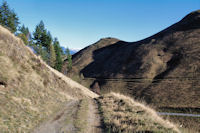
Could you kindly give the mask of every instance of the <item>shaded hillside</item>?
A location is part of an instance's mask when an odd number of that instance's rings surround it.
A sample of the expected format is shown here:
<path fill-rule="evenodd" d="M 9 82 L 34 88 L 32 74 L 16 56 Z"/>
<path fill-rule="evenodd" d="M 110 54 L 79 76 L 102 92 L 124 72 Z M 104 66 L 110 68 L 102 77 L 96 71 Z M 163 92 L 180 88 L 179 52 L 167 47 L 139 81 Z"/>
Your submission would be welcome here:
<path fill-rule="evenodd" d="M 75 100 L 88 97 L 89 98 L 97 97 L 97 95 L 90 91 L 86 88 L 66 77 L 62 74 L 46 65 L 40 58 L 33 54 L 31 50 L 24 45 L 21 39 L 17 38 L 6 29 L 0 26 L 0 132 L 3 133 L 28 132 L 36 126 L 55 112 L 61 109 L 66 102 L 70 100 Z"/>
<path fill-rule="evenodd" d="M 146 102 L 155 104 L 158 107 L 200 108 L 200 81 L 199 83 L 200 76 L 200 10 L 198 10 L 189 14 L 177 23 L 162 31 L 152 36 L 137 42 L 126 42 L 111 38 L 102 39 L 96 43 L 85 48 L 77 53 L 73 57 L 73 69 L 67 73 L 66 67 L 63 68 L 63 72 L 71 77 L 74 77 L 78 81 L 90 87 L 96 91 L 101 88 L 101 93 L 106 93 L 112 91 L 121 92 L 132 96 L 138 98 L 146 100 Z M 79 78 L 74 76 L 79 74 Z M 65 60 L 67 66 L 67 59 L 66 61 Z"/>
<path fill-rule="evenodd" d="M 79 73 L 80 69 L 82 69 L 88 65 L 89 63 L 94 61 L 92 56 L 93 52 L 94 51 L 100 48 L 114 44 L 120 40 L 112 38 L 105 38 L 100 40 L 94 44 L 87 47 L 81 50 L 73 55 L 73 65 L 78 67 L 77 69 L 74 67 L 73 72 L 78 73 Z M 63 67 L 63 73 L 67 74 L 67 62 L 66 62 Z"/>

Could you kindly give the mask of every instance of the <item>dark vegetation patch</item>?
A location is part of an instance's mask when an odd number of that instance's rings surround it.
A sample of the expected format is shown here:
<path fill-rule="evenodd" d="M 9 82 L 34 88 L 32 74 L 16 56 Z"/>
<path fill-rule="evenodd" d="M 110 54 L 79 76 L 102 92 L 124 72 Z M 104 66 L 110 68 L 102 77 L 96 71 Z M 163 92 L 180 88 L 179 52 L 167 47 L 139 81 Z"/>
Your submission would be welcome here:
<path fill-rule="evenodd" d="M 191 108 L 193 107 L 189 108 L 184 107 L 186 108 L 182 107 L 183 108 L 179 107 L 181 108 L 167 107 L 163 107 L 156 109 L 161 112 L 166 112 L 181 113 L 189 113 L 196 114 L 200 114 L 200 108 Z"/>
<path fill-rule="evenodd" d="M 8 84 L 3 81 L 0 81 L 0 86 L 6 87 L 7 85 Z"/>

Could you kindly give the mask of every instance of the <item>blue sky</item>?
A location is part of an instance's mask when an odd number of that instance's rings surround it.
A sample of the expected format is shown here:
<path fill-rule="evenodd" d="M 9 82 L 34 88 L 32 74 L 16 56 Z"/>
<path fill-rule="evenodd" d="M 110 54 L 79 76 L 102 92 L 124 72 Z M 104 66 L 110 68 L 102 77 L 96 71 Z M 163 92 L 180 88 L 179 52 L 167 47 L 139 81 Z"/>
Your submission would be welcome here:
<path fill-rule="evenodd" d="M 51 32 L 53 36 L 58 38 L 62 46 L 77 49 L 83 48 L 97 41 L 101 38 L 108 37 L 113 37 L 118 38 L 125 41 L 137 41 L 144 38 L 156 33 L 165 28 L 178 21 L 190 12 L 195 10 L 200 9 L 200 0 L 6 0 L 12 9 L 13 8 L 20 18 L 20 22 L 28 26 L 31 31 L 33 31 L 36 25 L 43 19 L 47 29 Z"/>

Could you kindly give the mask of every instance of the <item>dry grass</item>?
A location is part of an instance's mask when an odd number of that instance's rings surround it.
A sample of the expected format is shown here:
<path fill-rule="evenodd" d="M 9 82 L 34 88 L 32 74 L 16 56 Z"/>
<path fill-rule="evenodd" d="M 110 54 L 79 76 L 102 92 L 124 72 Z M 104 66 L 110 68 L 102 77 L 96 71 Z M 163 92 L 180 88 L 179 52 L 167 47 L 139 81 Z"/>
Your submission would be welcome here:
<path fill-rule="evenodd" d="M 169 120 L 179 124 L 181 126 L 179 126 L 181 131 L 184 133 L 196 133 L 200 132 L 200 118 L 198 117 L 191 117 L 175 116 L 163 116 L 164 119 L 169 119 Z"/>
<path fill-rule="evenodd" d="M 76 99 L 88 97 L 95 97 L 99 96 L 90 91 L 86 88 L 73 81 L 57 71 L 47 66 L 40 58 L 33 54 L 31 50 L 25 46 L 21 40 L 13 35 L 9 31 L 4 28 L 0 26 L 0 91 L 0 133 L 17 133 L 28 132 L 45 119 L 50 116 L 60 108 L 67 101 L 71 99 Z"/>
<path fill-rule="evenodd" d="M 89 80 L 85 80 L 83 76 L 79 76 L 78 74 L 72 74 L 70 75 L 66 75 L 68 76 L 73 80 L 77 82 L 87 88 L 90 88 L 90 84 L 91 85 L 93 81 Z"/>
<path fill-rule="evenodd" d="M 78 107 L 77 113 L 76 116 L 74 123 L 76 130 L 77 128 L 77 133 L 87 133 L 88 126 L 87 123 L 88 125 L 87 119 L 89 114 L 88 110 L 89 112 L 88 108 L 89 110 L 89 106 L 88 103 L 89 105 L 89 100 L 87 99 L 82 99 L 79 104 Z"/>
<path fill-rule="evenodd" d="M 100 109 L 102 113 L 103 117 L 103 121 L 106 127 L 108 133 L 109 132 L 117 133 L 121 132 L 125 133 L 129 133 L 138 132 L 136 133 L 143 132 L 168 133 L 177 133 L 181 132 L 176 128 L 176 126 L 166 120 L 164 120 L 158 116 L 154 110 L 150 108 L 145 105 L 135 101 L 132 99 L 123 95 L 118 94 L 114 93 L 109 93 L 111 94 L 106 94 L 105 96 L 98 98 L 99 103 L 100 105 Z"/>
<path fill-rule="evenodd" d="M 166 70 L 167 65 L 166 60 L 164 63 L 163 58 L 163 57 L 157 55 L 164 55 L 164 54 L 161 50 L 157 50 L 156 48 L 152 49 L 151 49 L 147 55 L 147 56 L 144 57 L 142 61 L 143 63 L 141 67 L 139 68 L 142 69 L 148 68 L 147 72 L 144 74 L 146 74 L 145 77 L 149 79 L 150 79 L 154 80 L 153 79 L 157 74 L 162 72 Z M 170 55 L 165 55 L 165 58 L 169 58 L 170 57 L 166 57 Z"/>

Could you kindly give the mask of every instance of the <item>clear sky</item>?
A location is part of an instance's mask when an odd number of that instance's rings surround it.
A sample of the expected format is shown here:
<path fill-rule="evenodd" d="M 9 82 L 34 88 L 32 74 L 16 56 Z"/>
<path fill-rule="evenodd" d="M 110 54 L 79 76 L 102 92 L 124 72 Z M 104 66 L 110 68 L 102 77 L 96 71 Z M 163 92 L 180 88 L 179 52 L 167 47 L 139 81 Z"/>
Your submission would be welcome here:
<path fill-rule="evenodd" d="M 147 37 L 165 28 L 178 21 L 190 12 L 195 10 L 200 9 L 200 0 L 6 0 L 12 9 L 13 8 L 20 18 L 20 22 L 25 24 L 26 27 L 27 25 L 32 32 L 36 26 L 42 19 L 45 24 L 47 29 L 51 32 L 53 36 L 58 38 L 62 46 L 73 48 L 77 49 L 82 48 L 93 43 L 97 41 L 101 38 L 108 37 L 113 37 L 118 38 L 125 41 L 136 41 Z"/>

